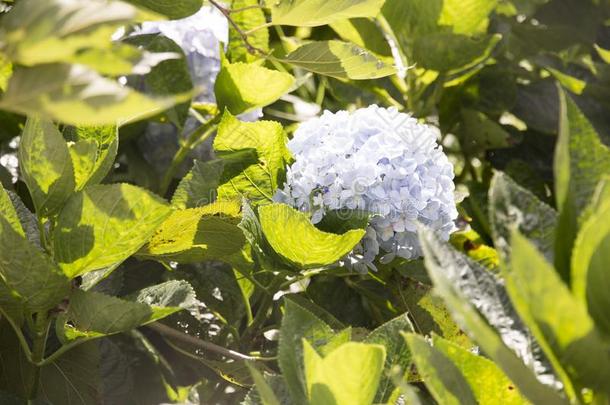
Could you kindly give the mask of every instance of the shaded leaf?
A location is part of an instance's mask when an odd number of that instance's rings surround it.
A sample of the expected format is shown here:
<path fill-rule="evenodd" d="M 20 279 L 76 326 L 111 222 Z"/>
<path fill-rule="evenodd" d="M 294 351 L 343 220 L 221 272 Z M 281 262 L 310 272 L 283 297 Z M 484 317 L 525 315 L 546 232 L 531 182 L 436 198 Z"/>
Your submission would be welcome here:
<path fill-rule="evenodd" d="M 30 192 L 36 210 L 36 214 L 40 217 L 47 217 L 57 213 L 74 191 L 75 187 L 74 170 L 68 147 L 57 127 L 51 121 L 34 118 L 28 118 L 23 133 L 19 151 L 19 156 L 21 172 Z"/>
<path fill-rule="evenodd" d="M 127 87 L 123 87 L 117 82 L 100 76 L 95 72 L 81 65 L 53 64 L 46 64 L 27 68 L 23 67 L 16 68 L 9 82 L 8 87 L 0 101 L 0 108 L 24 114 L 37 115 L 75 125 L 99 125 L 124 123 L 153 116 L 185 98 L 184 94 L 176 97 L 156 99 L 148 97 Z"/>
<path fill-rule="evenodd" d="M 393 389 L 393 385 L 390 376 L 390 372 L 394 367 L 399 366 L 401 370 L 406 371 L 410 365 L 412 360 L 412 356 L 406 343 L 402 337 L 400 332 L 410 332 L 414 331 L 407 314 L 403 314 L 385 323 L 370 333 L 364 340 L 365 343 L 379 344 L 385 347 L 386 355 L 384 368 L 384 373 L 382 373 L 374 402 L 381 403 L 388 401 Z"/>
<path fill-rule="evenodd" d="M 569 277 L 569 266 L 572 247 L 577 232 L 578 218 L 581 212 L 587 207 L 600 180 L 610 173 L 610 151 L 602 142 L 591 124 L 570 98 L 560 91 L 560 123 L 559 136 L 555 152 L 555 193 L 557 205 L 560 213 L 557 234 L 561 236 L 556 238 L 555 251 L 555 263 L 559 272 L 566 281 Z"/>
<path fill-rule="evenodd" d="M 509 258 L 510 250 L 510 235 L 513 228 L 517 228 L 520 232 L 536 245 L 539 250 L 551 261 L 553 257 L 553 246 L 555 238 L 555 228 L 557 224 L 557 212 L 539 199 L 532 193 L 515 182 L 507 175 L 501 172 L 496 172 L 491 182 L 489 191 L 490 219 L 495 246 L 501 251 L 505 258 Z"/>
<path fill-rule="evenodd" d="M 61 321 L 58 325 L 60 337 L 68 341 L 80 338 L 95 338 L 127 331 L 139 326 L 156 321 L 183 309 L 193 307 L 195 300 L 195 294 L 191 286 L 185 281 L 174 280 L 140 290 L 131 301 L 91 291 L 74 290 L 70 297 L 70 303 L 67 313 L 61 317 Z"/>
<path fill-rule="evenodd" d="M 499 34 L 481 36 L 480 38 L 474 39 L 463 35 L 447 33 L 437 33 L 417 38 L 413 46 L 413 57 L 414 61 L 419 67 L 449 74 L 453 74 L 473 67 L 481 63 L 489 57 L 492 51 L 501 38 Z"/>
<path fill-rule="evenodd" d="M 285 310 L 281 325 L 278 352 L 278 363 L 292 397 L 296 403 L 301 403 L 306 402 L 307 395 L 303 355 L 303 339 L 316 347 L 321 347 L 325 345 L 333 338 L 334 334 L 333 330 L 321 320 L 291 300 L 285 300 Z"/>
<path fill-rule="evenodd" d="M 3 290 L 2 301 L 8 300 L 13 303 L 16 299 L 32 313 L 49 310 L 63 299 L 69 293 L 69 282 L 51 258 L 30 244 L 23 235 L 15 231 L 13 226 L 0 216 L 0 273 Z M 11 297 L 6 297 L 7 293 L 11 293 Z"/>

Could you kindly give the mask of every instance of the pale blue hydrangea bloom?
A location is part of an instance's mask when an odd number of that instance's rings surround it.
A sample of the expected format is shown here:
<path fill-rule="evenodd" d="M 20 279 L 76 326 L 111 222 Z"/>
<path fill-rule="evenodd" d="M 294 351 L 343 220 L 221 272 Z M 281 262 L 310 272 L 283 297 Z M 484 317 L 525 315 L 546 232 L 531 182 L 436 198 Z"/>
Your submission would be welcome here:
<path fill-rule="evenodd" d="M 317 224 L 329 210 L 362 210 L 373 214 L 364 239 L 344 261 L 360 272 L 368 268 L 375 269 L 374 261 L 377 257 L 382 262 L 389 262 L 398 256 L 407 259 L 417 258 L 422 254 L 416 233 L 418 221 L 432 228 L 446 239 L 455 228 L 454 220 L 458 217 L 454 198 L 453 167 L 437 142 L 438 129 L 420 123 L 415 119 L 392 108 L 386 109 L 375 105 L 352 112 L 342 111 L 335 113 L 326 111 L 319 117 L 301 124 L 288 144 L 296 160 L 287 171 L 287 180 L 283 189 L 276 194 L 276 199 L 312 214 L 311 221 Z"/>
<path fill-rule="evenodd" d="M 199 92 L 194 98 L 193 102 L 204 103 L 215 103 L 214 84 L 221 67 L 220 56 L 220 46 L 228 44 L 229 34 L 229 28 L 228 21 L 221 12 L 212 6 L 205 5 L 196 13 L 183 19 L 175 20 L 143 22 L 133 35 L 159 33 L 169 38 L 181 47 L 185 54 L 193 84 Z M 145 135 L 139 139 L 140 146 L 143 150 L 145 158 L 162 172 L 169 164 L 177 148 L 176 130 L 171 124 L 149 123 Z M 214 157 L 212 147 L 213 139 L 211 138 L 198 147 L 193 156 L 200 160 L 208 160 Z M 262 115 L 262 110 L 258 109 L 239 116 L 241 120 L 254 121 Z M 184 134 L 188 134 L 200 124 L 195 118 L 189 117 L 185 124 Z"/>

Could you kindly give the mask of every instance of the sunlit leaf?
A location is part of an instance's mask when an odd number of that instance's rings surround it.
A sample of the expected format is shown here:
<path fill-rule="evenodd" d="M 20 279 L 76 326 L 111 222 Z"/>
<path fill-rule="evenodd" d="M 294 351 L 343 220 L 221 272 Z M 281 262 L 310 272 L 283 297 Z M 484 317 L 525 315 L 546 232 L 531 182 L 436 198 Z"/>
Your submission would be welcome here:
<path fill-rule="evenodd" d="M 338 0 L 334 1 L 316 0 L 267 0 L 267 6 L 271 8 L 272 16 L 272 23 L 278 25 L 311 26 L 318 26 L 332 23 L 332 22 L 349 18 L 364 17 L 374 17 L 379 13 L 380 9 L 383 4 L 384 0 Z"/>
<path fill-rule="evenodd" d="M 75 277 L 91 271 L 107 268 L 114 268 L 144 245 L 170 213 L 169 207 L 158 197 L 140 188 L 125 184 L 115 184 L 111 185 L 98 185 L 89 187 L 71 197 L 59 215 L 53 235 L 55 260 L 69 277 Z"/>
<path fill-rule="evenodd" d="M 263 233 L 271 246 L 280 256 L 290 263 L 301 268 L 313 268 L 332 264 L 351 251 L 364 235 L 365 231 L 361 229 L 354 229 L 340 235 L 320 231 L 311 224 L 307 215 L 283 204 L 271 204 L 259 207 L 259 215 Z M 285 232 L 288 228 L 291 232 Z"/>
<path fill-rule="evenodd" d="M 341 79 L 363 80 L 379 78 L 392 75 L 396 72 L 395 68 L 387 64 L 365 49 L 353 44 L 335 40 L 327 41 L 311 42 L 301 46 L 287 56 L 283 61 L 316 73 Z"/>

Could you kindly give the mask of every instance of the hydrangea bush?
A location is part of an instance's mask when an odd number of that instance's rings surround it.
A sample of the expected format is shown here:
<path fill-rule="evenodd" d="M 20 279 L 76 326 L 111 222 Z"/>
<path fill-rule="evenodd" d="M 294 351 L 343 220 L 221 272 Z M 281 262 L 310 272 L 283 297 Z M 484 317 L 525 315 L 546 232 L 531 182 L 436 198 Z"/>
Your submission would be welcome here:
<path fill-rule="evenodd" d="M 604 0 L 276 0 L 0 0 L 0 404 L 205 404 L 284 405 L 457 404 L 603 404 L 610 395 L 610 319 L 608 315 L 610 224 L 609 36 L 610 4 Z"/>

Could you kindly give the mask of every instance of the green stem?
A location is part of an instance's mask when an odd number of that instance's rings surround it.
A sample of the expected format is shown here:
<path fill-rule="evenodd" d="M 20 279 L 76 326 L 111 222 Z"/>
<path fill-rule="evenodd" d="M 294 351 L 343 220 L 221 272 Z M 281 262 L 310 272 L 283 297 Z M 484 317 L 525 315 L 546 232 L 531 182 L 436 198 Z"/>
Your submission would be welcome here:
<path fill-rule="evenodd" d="M 266 290 L 272 293 L 264 295 L 261 303 L 251 324 L 246 329 L 242 335 L 242 347 L 249 344 L 252 339 L 257 333 L 259 328 L 262 326 L 266 319 L 268 313 L 273 304 L 273 296 L 281 287 L 283 280 L 281 277 L 276 277 Z"/>
<path fill-rule="evenodd" d="M 376 18 L 379 27 L 385 36 L 385 37 L 390 39 L 395 45 L 398 50 L 398 55 L 404 67 L 408 69 L 408 62 L 404 52 L 401 48 L 398 40 L 393 30 L 388 22 L 382 14 L 379 14 Z M 397 74 L 390 77 L 392 82 L 395 86 L 403 95 L 408 93 L 409 88 L 407 84 L 404 79 Z"/>
<path fill-rule="evenodd" d="M 256 361 L 271 361 L 276 358 L 265 358 L 263 357 L 246 355 L 231 349 L 226 348 L 207 341 L 202 340 L 174 329 L 161 323 L 155 322 L 146 326 L 169 338 L 173 338 L 180 341 L 200 348 L 209 351 L 214 352 L 223 356 L 237 360 Z M 174 345 L 171 345 L 175 348 L 178 348 Z"/>
<path fill-rule="evenodd" d="M 50 319 L 47 314 L 43 312 L 39 312 L 36 317 L 35 328 L 35 333 L 32 351 L 32 363 L 36 364 L 41 362 L 44 356 L 50 324 Z M 35 399 L 37 395 L 38 391 L 40 372 L 40 367 L 35 367 L 32 383 L 29 394 L 29 399 Z"/>
<path fill-rule="evenodd" d="M 261 25 L 244 32 L 245 35 L 248 36 L 261 29 L 270 27 L 273 24 L 269 23 L 266 23 Z"/>
<path fill-rule="evenodd" d="M 194 130 L 182 144 L 174 156 L 170 164 L 161 181 L 159 189 L 159 194 L 163 196 L 166 194 L 178 168 L 184 161 L 192 150 L 211 135 L 219 122 L 221 115 L 218 114 Z"/>

